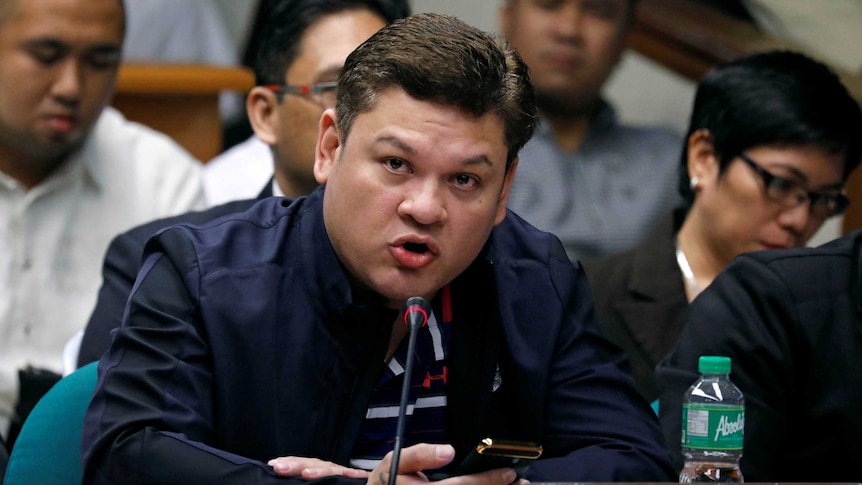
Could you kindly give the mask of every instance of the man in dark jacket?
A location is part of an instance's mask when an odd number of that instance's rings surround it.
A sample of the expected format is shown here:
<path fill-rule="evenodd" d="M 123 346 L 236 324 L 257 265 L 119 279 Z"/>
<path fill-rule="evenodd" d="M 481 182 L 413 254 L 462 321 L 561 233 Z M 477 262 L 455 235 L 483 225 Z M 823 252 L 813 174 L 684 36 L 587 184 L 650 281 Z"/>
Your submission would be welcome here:
<path fill-rule="evenodd" d="M 483 437 L 540 442 L 545 453 L 524 475 L 534 481 L 669 481 L 673 474 L 655 416 L 622 369 L 623 355 L 601 337 L 595 324 L 589 289 L 583 273 L 569 261 L 558 239 L 529 225 L 505 209 L 519 151 L 535 129 L 536 107 L 525 64 L 504 42 L 446 15 L 422 14 L 389 24 L 350 54 L 340 75 L 337 110 L 325 110 L 320 121 L 314 172 L 321 189 L 293 201 L 269 197 L 248 210 L 196 226 L 185 224 L 165 229 L 150 240 L 120 328 L 99 366 L 99 381 L 83 427 L 84 483 L 297 483 L 325 477 L 330 481 L 386 483 L 389 475 L 400 385 L 406 379 L 411 388 L 398 480 L 422 480 L 426 473 L 450 474 Z M 416 295 L 431 301 L 431 315 L 416 337 L 415 352 L 409 354 L 402 305 Z M 503 467 L 464 478 L 495 485 L 514 482 L 515 470 Z"/>
<path fill-rule="evenodd" d="M 732 359 L 731 379 L 745 395 L 744 451 L 740 466 L 746 482 L 861 482 L 862 474 L 862 386 L 859 376 L 862 358 L 862 231 L 856 231 L 821 247 L 763 251 L 744 254 L 731 263 L 692 304 L 676 348 L 656 369 L 663 392 L 660 404 L 661 422 L 679 468 L 683 464 L 680 449 L 682 394 L 698 378 L 697 363 L 701 355 L 724 355 Z"/>

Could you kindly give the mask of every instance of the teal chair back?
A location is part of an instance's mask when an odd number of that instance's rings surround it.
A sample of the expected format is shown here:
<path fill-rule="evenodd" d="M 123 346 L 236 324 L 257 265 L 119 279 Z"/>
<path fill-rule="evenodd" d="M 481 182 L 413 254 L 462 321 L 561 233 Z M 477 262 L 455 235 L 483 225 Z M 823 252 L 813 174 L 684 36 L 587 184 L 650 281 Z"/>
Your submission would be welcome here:
<path fill-rule="evenodd" d="M 11 453 L 3 485 L 80 485 L 82 480 L 81 441 L 84 417 L 97 381 L 97 362 L 93 362 L 79 369 L 60 380 L 41 398 L 25 421 Z"/>

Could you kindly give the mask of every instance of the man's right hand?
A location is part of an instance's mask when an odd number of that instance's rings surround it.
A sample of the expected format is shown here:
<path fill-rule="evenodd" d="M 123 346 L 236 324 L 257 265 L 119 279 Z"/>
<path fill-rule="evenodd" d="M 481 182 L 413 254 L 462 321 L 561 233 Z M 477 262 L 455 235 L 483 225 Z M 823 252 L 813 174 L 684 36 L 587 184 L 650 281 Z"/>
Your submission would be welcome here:
<path fill-rule="evenodd" d="M 446 465 L 454 459 L 455 452 L 453 447 L 449 445 L 418 444 L 402 449 L 399 461 L 397 483 L 401 485 L 424 485 L 430 481 L 422 471 L 436 469 Z M 511 468 L 491 470 L 476 474 L 451 477 L 434 483 L 442 485 L 508 485 L 513 483 L 517 477 L 515 470 Z M 389 452 L 368 477 L 368 485 L 387 485 L 391 466 L 392 452 Z M 525 480 L 519 480 L 517 485 L 524 485 L 529 483 Z"/>

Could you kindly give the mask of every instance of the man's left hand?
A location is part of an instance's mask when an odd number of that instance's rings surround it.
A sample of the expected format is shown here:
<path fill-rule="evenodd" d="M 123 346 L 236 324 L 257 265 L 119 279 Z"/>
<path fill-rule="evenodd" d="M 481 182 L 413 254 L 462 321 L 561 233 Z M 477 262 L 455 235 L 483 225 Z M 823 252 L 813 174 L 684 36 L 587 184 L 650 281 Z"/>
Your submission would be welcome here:
<path fill-rule="evenodd" d="M 287 456 L 273 459 L 268 462 L 278 476 L 287 477 L 300 477 L 306 480 L 312 480 L 327 476 L 339 475 L 350 478 L 367 478 L 370 473 L 364 470 L 351 468 L 315 458 Z"/>

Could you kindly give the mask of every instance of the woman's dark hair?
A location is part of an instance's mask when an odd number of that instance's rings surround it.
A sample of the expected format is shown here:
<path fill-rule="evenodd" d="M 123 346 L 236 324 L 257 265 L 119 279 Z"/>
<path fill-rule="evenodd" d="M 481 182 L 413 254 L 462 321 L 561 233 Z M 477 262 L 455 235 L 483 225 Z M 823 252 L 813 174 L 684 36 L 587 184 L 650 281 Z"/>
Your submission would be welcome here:
<path fill-rule="evenodd" d="M 698 85 L 690 123 L 681 155 L 679 190 L 690 206 L 694 197 L 688 173 L 688 151 L 687 140 L 698 130 L 708 130 L 720 165 L 718 173 L 723 173 L 732 159 L 748 149 L 760 146 L 817 146 L 831 153 L 844 155 L 843 179 L 847 179 L 862 157 L 862 112 L 856 100 L 851 96 L 833 71 L 823 64 L 799 53 L 787 51 L 771 51 L 738 59 L 713 69 Z"/>

